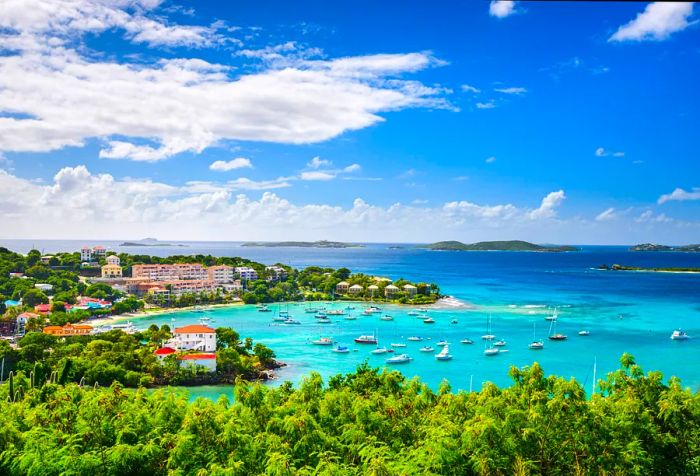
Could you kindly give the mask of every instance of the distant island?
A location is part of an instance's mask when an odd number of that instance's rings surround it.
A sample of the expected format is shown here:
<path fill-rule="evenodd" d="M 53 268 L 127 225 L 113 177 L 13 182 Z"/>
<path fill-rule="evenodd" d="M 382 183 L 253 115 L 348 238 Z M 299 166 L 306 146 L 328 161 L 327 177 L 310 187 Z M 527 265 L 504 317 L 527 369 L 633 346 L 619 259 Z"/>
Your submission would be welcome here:
<path fill-rule="evenodd" d="M 630 247 L 630 251 L 651 251 L 674 252 L 700 252 L 700 244 L 692 244 L 681 246 L 672 246 L 648 243 L 638 244 Z"/>
<path fill-rule="evenodd" d="M 551 246 L 539 245 L 519 240 L 512 240 L 508 241 L 487 241 L 470 244 L 466 244 L 458 241 L 443 241 L 421 246 L 421 248 L 442 251 L 520 251 L 543 252 L 560 252 L 579 251 L 578 248 L 570 246 Z"/>
<path fill-rule="evenodd" d="M 352 248 L 365 247 L 361 244 L 340 242 L 324 240 L 314 241 L 315 242 L 297 241 L 269 242 L 247 242 L 242 244 L 243 247 L 294 247 L 317 248 Z"/>
<path fill-rule="evenodd" d="M 125 247 L 135 247 L 152 246 L 175 247 L 186 247 L 186 245 L 180 244 L 174 244 L 161 242 L 154 238 L 146 238 L 141 240 L 135 241 L 125 241 L 118 246 Z"/>
<path fill-rule="evenodd" d="M 596 269 L 606 271 L 633 271 L 654 272 L 677 273 L 700 273 L 700 268 L 663 267 L 644 267 L 628 266 L 617 264 L 610 265 L 604 264 L 597 267 Z"/>

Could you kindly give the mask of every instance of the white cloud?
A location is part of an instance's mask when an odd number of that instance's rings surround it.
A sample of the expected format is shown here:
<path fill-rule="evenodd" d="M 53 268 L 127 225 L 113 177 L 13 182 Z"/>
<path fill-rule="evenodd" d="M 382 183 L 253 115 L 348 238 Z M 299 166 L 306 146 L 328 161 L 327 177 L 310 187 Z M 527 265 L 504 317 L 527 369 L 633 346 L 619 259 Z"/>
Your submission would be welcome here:
<path fill-rule="evenodd" d="M 307 171 L 300 174 L 300 179 L 306 181 L 325 181 L 334 179 L 337 175 L 334 173 L 323 171 Z"/>
<path fill-rule="evenodd" d="M 662 195 L 659 197 L 658 202 L 659 204 L 663 204 L 670 201 L 689 201 L 700 200 L 700 188 L 696 187 L 689 191 L 679 188 L 674 189 L 671 193 Z"/>
<path fill-rule="evenodd" d="M 253 166 L 251 162 L 248 158 L 240 157 L 227 161 L 218 160 L 209 165 L 209 169 L 215 171 L 219 171 L 224 172 L 242 168 L 252 168 Z"/>
<path fill-rule="evenodd" d="M 167 59 L 152 62 L 106 59 L 99 55 L 89 54 L 82 36 L 120 29 L 126 32 L 127 40 L 158 45 L 210 46 L 214 32 L 168 24 L 151 13 L 160 2 L 143 0 L 86 1 L 50 0 L 10 0 L 0 3 L 0 110 L 15 112 L 19 117 L 0 117 L 0 151 L 27 152 L 47 152 L 70 146 L 83 146 L 88 139 L 105 140 L 101 158 L 158 161 L 183 152 L 198 152 L 226 140 L 303 144 L 319 142 L 384 121 L 381 113 L 419 107 L 455 109 L 444 99 L 445 89 L 402 78 L 406 74 L 445 64 L 427 52 L 370 55 L 322 60 L 300 60 L 283 67 L 268 66 L 256 72 L 235 77 L 229 65 L 214 64 L 195 57 Z"/>
<path fill-rule="evenodd" d="M 614 157 L 624 157 L 625 153 L 623 152 L 613 152 L 612 155 Z"/>
<path fill-rule="evenodd" d="M 361 170 L 361 166 L 359 164 L 355 163 L 345 167 L 343 170 L 343 172 L 348 173 L 352 173 L 357 172 Z"/>
<path fill-rule="evenodd" d="M 527 92 L 527 89 L 522 87 L 509 87 L 505 88 L 495 88 L 494 91 L 506 94 L 517 94 L 515 95 L 523 94 Z"/>
<path fill-rule="evenodd" d="M 476 107 L 479 109 L 491 109 L 496 107 L 495 103 L 493 101 L 489 101 L 487 102 L 478 102 L 476 103 Z"/>
<path fill-rule="evenodd" d="M 495 156 L 491 156 L 486 159 L 485 160 L 486 163 L 493 163 L 497 160 Z"/>
<path fill-rule="evenodd" d="M 307 167 L 314 169 L 318 169 L 318 168 L 331 165 L 331 162 L 327 160 L 321 159 L 320 157 L 316 156 L 317 157 L 313 157 L 307 164 Z"/>
<path fill-rule="evenodd" d="M 515 13 L 515 1 L 501 0 L 491 0 L 489 7 L 489 14 L 496 17 L 500 18 L 504 18 L 509 16 Z"/>
<path fill-rule="evenodd" d="M 596 149 L 595 154 L 596 156 L 601 157 L 605 156 L 606 154 L 606 152 L 604 148 L 602 147 L 600 147 Z"/>
<path fill-rule="evenodd" d="M 611 207 L 605 210 L 596 216 L 595 219 L 597 221 L 608 221 L 617 218 L 617 216 L 615 212 L 615 209 Z"/>
<path fill-rule="evenodd" d="M 646 210 L 637 217 L 635 221 L 639 223 L 669 223 L 674 220 L 662 213 L 660 214 L 655 214 L 650 210 Z"/>
<path fill-rule="evenodd" d="M 603 147 L 598 147 L 595 151 L 595 155 L 598 157 L 604 157 L 608 156 L 617 157 L 624 157 L 625 153 L 621 151 L 612 152 L 607 150 Z"/>
<path fill-rule="evenodd" d="M 556 208 L 559 207 L 566 197 L 563 189 L 555 192 L 550 192 L 547 196 L 543 198 L 540 207 L 529 212 L 528 216 L 532 219 L 552 218 L 556 216 Z"/>
<path fill-rule="evenodd" d="M 644 11 L 638 14 L 635 19 L 622 26 L 610 37 L 608 41 L 638 41 L 653 40 L 658 41 L 667 39 L 672 34 L 685 29 L 694 22 L 687 21 L 693 12 L 693 2 L 654 2 L 647 5 Z"/>
<path fill-rule="evenodd" d="M 481 92 L 481 90 L 475 87 L 468 84 L 462 84 L 461 87 L 462 91 L 467 92 L 473 93 L 477 94 Z"/>
<path fill-rule="evenodd" d="M 415 176 L 417 172 L 414 168 L 410 168 L 408 169 L 397 176 L 398 179 L 407 179 Z"/>

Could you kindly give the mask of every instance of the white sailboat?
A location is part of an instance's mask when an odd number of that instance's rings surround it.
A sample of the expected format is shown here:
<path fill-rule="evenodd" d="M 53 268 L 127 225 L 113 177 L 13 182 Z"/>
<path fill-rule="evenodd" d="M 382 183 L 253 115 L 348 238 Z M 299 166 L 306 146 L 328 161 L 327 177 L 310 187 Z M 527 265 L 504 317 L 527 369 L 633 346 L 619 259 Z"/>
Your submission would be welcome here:
<path fill-rule="evenodd" d="M 495 339 L 497 337 L 492 333 L 491 326 L 491 317 L 489 314 L 487 317 L 487 327 L 486 334 L 481 336 L 482 339 L 490 341 Z"/>
<path fill-rule="evenodd" d="M 440 353 L 439 353 L 435 356 L 436 360 L 443 361 L 451 360 L 453 355 L 449 354 L 449 346 L 445 345 L 441 351 Z"/>
<path fill-rule="evenodd" d="M 529 349 L 534 350 L 541 350 L 545 347 L 542 341 L 536 339 L 536 325 L 537 324 L 533 323 L 533 340 L 528 346 Z"/>

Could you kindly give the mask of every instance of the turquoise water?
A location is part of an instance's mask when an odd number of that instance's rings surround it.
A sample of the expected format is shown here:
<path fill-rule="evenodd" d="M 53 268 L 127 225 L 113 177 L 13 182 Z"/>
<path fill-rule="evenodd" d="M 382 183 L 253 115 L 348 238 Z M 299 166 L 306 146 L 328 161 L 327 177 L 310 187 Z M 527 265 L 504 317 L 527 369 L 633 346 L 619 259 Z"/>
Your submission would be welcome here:
<path fill-rule="evenodd" d="M 700 275 L 632 272 L 605 272 L 592 269 L 603 263 L 648 266 L 700 267 L 700 253 L 669 253 L 629 252 L 623 247 L 590 246 L 577 253 L 448 252 L 423 251 L 406 244 L 404 249 L 390 249 L 390 244 L 371 244 L 364 248 L 334 249 L 278 248 L 246 248 L 237 243 L 187 243 L 187 248 L 119 248 L 118 243 L 100 242 L 110 250 L 157 255 L 209 253 L 224 256 L 241 256 L 266 263 L 284 262 L 296 267 L 315 265 L 334 267 L 346 266 L 354 271 L 439 283 L 443 292 L 475 306 L 470 310 L 430 310 L 436 323 L 430 326 L 406 314 L 410 308 L 382 306 L 396 320 L 383 322 L 378 315 L 349 321 L 333 317 L 333 324 L 320 325 L 299 306 L 290 305 L 290 313 L 304 324 L 299 326 L 271 326 L 272 313 L 260 313 L 251 305 L 210 311 L 214 326 L 229 326 L 270 346 L 289 367 L 280 370 L 278 383 L 285 380 L 296 382 L 313 369 L 325 376 L 354 370 L 364 359 L 380 367 L 387 356 L 370 356 L 370 346 L 354 345 L 352 338 L 377 331 L 382 345 L 406 341 L 405 351 L 415 359 L 408 364 L 394 366 L 408 376 L 418 376 L 435 388 L 444 377 L 457 389 L 480 388 L 484 380 L 509 385 L 507 370 L 512 365 L 524 366 L 538 360 L 547 373 L 578 378 L 590 392 L 594 359 L 597 360 L 598 378 L 617 368 L 621 354 L 631 352 L 646 370 L 661 370 L 667 378 L 674 374 L 695 391 L 700 388 Z M 451 342 L 452 361 L 440 362 L 417 350 L 426 342 L 406 342 L 412 334 Z M 137 327 L 159 324 L 180 325 L 197 322 L 201 314 L 184 312 L 135 320 Z M 507 341 L 507 352 L 493 357 L 483 356 L 486 316 L 492 315 L 493 333 Z M 546 339 L 550 324 L 543 317 L 549 312 L 544 306 L 559 306 L 558 331 L 568 335 L 568 340 L 556 343 Z M 309 340 L 325 335 L 358 351 L 347 354 L 332 353 L 329 347 L 310 345 Z M 78 249 L 83 243 L 50 241 L 35 243 L 47 252 Z M 222 392 L 231 396 L 231 388 L 210 388 L 190 389 L 190 394 L 215 397 Z M 670 333 L 679 326 L 697 338 L 682 342 L 669 340 Z M 528 350 L 535 323 L 538 338 L 545 339 L 544 351 Z M 4 241 L 0 245 L 26 252 L 30 242 Z M 473 339 L 473 346 L 458 343 L 464 336 Z M 582 328 L 590 331 L 588 338 L 577 335 Z"/>

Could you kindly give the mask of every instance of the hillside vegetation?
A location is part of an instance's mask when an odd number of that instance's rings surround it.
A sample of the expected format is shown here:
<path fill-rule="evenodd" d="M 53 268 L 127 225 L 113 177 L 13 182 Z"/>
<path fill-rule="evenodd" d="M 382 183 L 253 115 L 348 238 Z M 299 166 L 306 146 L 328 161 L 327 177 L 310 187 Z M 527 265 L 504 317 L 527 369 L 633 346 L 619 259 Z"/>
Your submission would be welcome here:
<path fill-rule="evenodd" d="M 518 251 L 551 252 L 578 251 L 577 248 L 570 246 L 551 246 L 539 245 L 524 241 L 518 240 L 511 240 L 509 241 L 484 241 L 471 244 L 467 244 L 457 241 L 442 241 L 422 246 L 425 248 L 433 250 L 448 251 Z"/>

